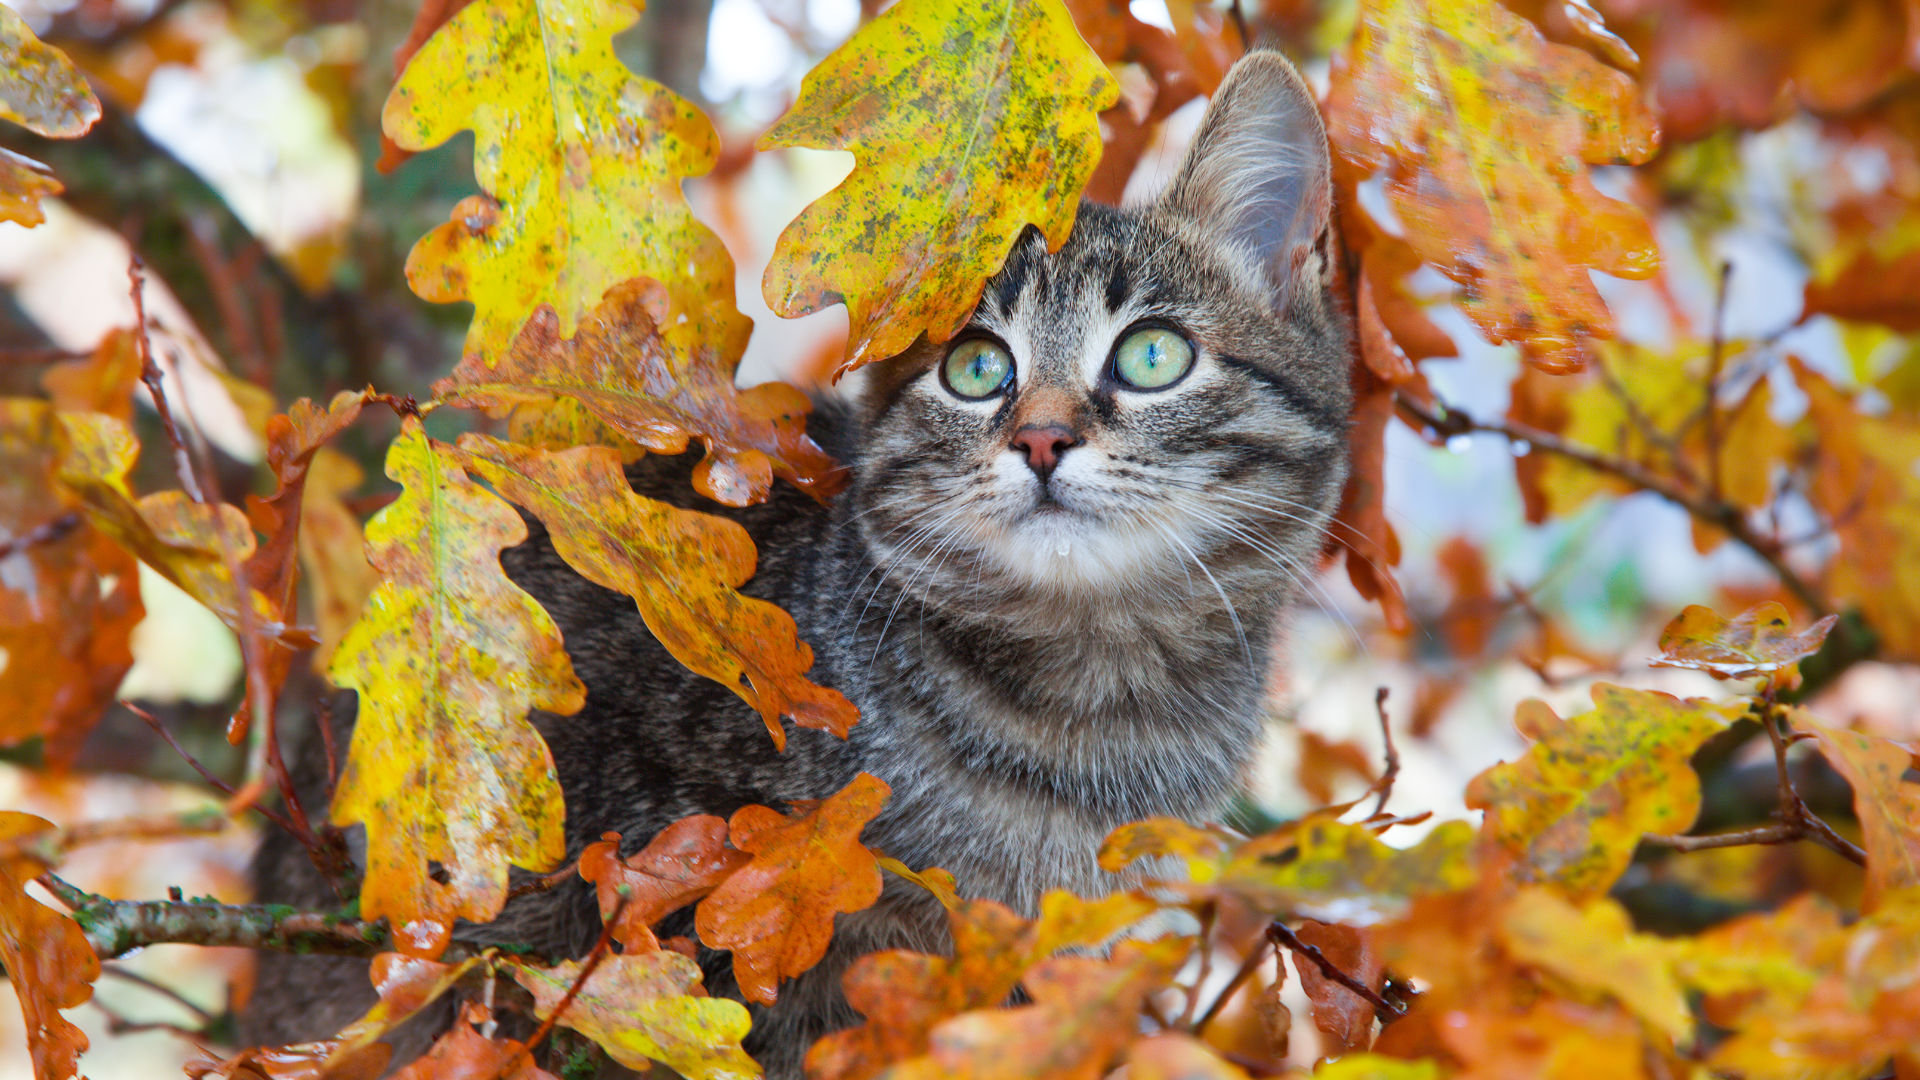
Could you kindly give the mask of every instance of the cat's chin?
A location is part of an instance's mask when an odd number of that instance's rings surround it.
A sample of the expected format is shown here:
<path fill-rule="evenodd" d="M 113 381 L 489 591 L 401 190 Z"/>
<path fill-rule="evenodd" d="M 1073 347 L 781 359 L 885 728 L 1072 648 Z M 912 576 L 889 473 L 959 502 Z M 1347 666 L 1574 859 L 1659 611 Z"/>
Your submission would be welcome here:
<path fill-rule="evenodd" d="M 984 548 L 983 555 L 1003 575 L 1032 589 L 1082 595 L 1130 591 L 1151 575 L 1151 565 L 1159 562 L 1161 544 L 1133 528 L 1117 527 L 1098 515 L 1049 500 L 1034 507 L 998 531 L 1002 534 Z"/>

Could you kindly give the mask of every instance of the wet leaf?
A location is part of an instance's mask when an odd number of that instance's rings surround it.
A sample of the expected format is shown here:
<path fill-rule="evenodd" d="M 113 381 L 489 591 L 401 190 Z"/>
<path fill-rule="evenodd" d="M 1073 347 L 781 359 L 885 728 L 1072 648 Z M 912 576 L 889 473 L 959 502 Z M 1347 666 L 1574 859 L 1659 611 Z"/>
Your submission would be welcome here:
<path fill-rule="evenodd" d="M 739 1045 L 751 1025 L 747 1009 L 736 1001 L 703 996 L 699 966 L 690 958 L 668 949 L 649 952 L 606 956 L 587 979 L 558 1022 L 596 1041 L 614 1060 L 631 1069 L 647 1070 L 651 1062 L 661 1062 L 689 1080 L 728 1080 L 760 1076 L 760 1070 Z M 546 1020 L 578 980 L 583 965 L 568 960 L 552 968 L 516 967 L 513 977 L 535 997 L 537 1013 Z"/>
<path fill-rule="evenodd" d="M 510 506 L 472 483 L 451 450 L 430 442 L 410 418 L 388 452 L 386 473 L 405 490 L 367 525 L 367 553 L 383 577 L 337 651 L 329 672 L 335 683 L 360 694 L 358 718 L 333 805 L 334 821 L 367 825 L 367 872 L 360 898 L 364 918 L 390 918 L 403 951 L 432 955 L 444 948 L 454 918 L 488 922 L 506 901 L 508 864 L 543 870 L 557 863 L 563 852 L 561 795 L 549 751 L 526 717 L 530 707 L 569 715 L 585 698 L 552 620 L 536 602 L 505 577 L 498 552 L 525 539 L 526 527 Z M 440 863 L 445 884 L 429 875 L 429 861 Z"/>
<path fill-rule="evenodd" d="M 571 337 L 584 317 L 615 284 L 644 275 L 665 284 L 675 314 L 694 321 L 718 353 L 736 361 L 752 325 L 733 307 L 733 263 L 716 235 L 694 219 L 679 188 L 683 179 L 711 169 L 719 144 L 711 125 L 694 106 L 657 83 L 636 77 L 615 58 L 611 38 L 636 22 L 639 0 L 483 0 L 468 4 L 437 30 L 408 62 L 382 112 L 383 129 L 399 148 L 418 151 L 437 146 L 465 128 L 474 131 L 476 174 L 483 193 L 456 205 L 448 221 L 417 243 L 406 264 L 409 284 L 426 300 L 473 302 L 475 311 L 464 349 L 469 361 L 485 365 L 504 357 L 516 332 L 544 303 L 554 310 L 559 337 Z"/>
<path fill-rule="evenodd" d="M 536 1066 L 532 1055 L 522 1043 L 509 1039 L 488 1039 L 475 1029 L 475 1025 L 487 1022 L 491 1014 L 476 1004 L 468 1006 L 460 1021 L 434 1042 L 425 1055 L 393 1074 L 393 1080 L 558 1080 L 550 1074 Z"/>
<path fill-rule="evenodd" d="M 23 126 L 42 136 L 72 139 L 84 134 L 100 118 L 100 106 L 77 67 L 59 50 L 40 42 L 19 13 L 0 5 L 0 118 Z"/>
<path fill-rule="evenodd" d="M 807 208 L 779 237 L 762 288 L 773 311 L 792 318 L 838 303 L 846 303 L 851 326 L 845 370 L 898 354 L 923 333 L 933 342 L 946 341 L 972 312 L 986 279 L 998 270 L 1026 226 L 1037 226 L 1053 251 L 1066 242 L 1082 191 L 1101 153 L 1097 113 L 1116 102 L 1119 88 L 1099 59 L 1081 40 L 1060 0 L 902 0 L 860 29 L 807 75 L 792 111 L 761 140 L 761 147 L 805 146 L 853 152 L 857 166 L 845 182 Z"/>
<path fill-rule="evenodd" d="M 41 224 L 46 218 L 39 204 L 43 198 L 60 195 L 66 189 L 46 166 L 36 160 L 0 148 L 0 222 L 12 222 L 29 228 Z"/>
<path fill-rule="evenodd" d="M 578 859 L 580 876 L 595 885 L 602 918 L 609 918 L 617 908 L 622 912 L 612 933 L 628 952 L 645 951 L 659 947 L 650 927 L 665 916 L 708 895 L 731 874 L 749 861 L 749 856 L 729 846 L 727 821 L 711 815 L 696 815 L 676 821 L 654 837 L 644 849 L 624 859 L 619 858 L 617 833 L 587 846 Z"/>
<path fill-rule="evenodd" d="M 1766 677 L 1776 685 L 1789 686 L 1798 684 L 1797 662 L 1818 652 L 1839 617 L 1829 614 L 1798 633 L 1791 632 L 1792 620 L 1784 605 L 1769 601 L 1727 620 L 1703 605 L 1690 605 L 1664 629 L 1659 642 L 1662 654 L 1653 664 L 1706 671 L 1717 679 Z"/>
<path fill-rule="evenodd" d="M 1127 941 L 1117 946 L 1108 960 L 1064 956 L 1041 963 L 1023 980 L 1033 1004 L 1008 1009 L 973 1011 L 942 1022 L 932 1032 L 927 1053 L 882 1073 L 886 1080 L 966 1080 L 970 1078 L 1046 1078 L 1050 1080 L 1097 1080 L 1139 1036 L 1140 1012 L 1148 994 L 1166 984 L 1190 951 L 1191 940 L 1170 936 L 1151 943 Z"/>
<path fill-rule="evenodd" d="M 1650 277 L 1658 263 L 1649 225 L 1637 209 L 1598 195 L 1584 166 L 1647 160 L 1656 146 L 1656 130 L 1628 78 L 1573 47 L 1548 43 L 1532 25 L 1494 0 L 1432 5 L 1416 0 L 1369 0 L 1361 5 L 1358 29 L 1336 68 L 1329 104 L 1330 136 L 1336 149 L 1364 174 L 1385 167 L 1388 196 L 1414 250 L 1464 289 L 1459 305 L 1491 341 L 1516 341 L 1535 365 L 1557 372 L 1581 368 L 1586 340 L 1613 334 L 1613 319 L 1588 278 L 1591 270 L 1630 277 Z"/>
<path fill-rule="evenodd" d="M 616 451 L 586 446 L 556 453 L 517 446 L 481 435 L 467 435 L 458 443 L 464 464 L 547 526 L 557 553 L 588 580 L 633 597 L 646 624 L 663 646 L 686 667 L 731 689 L 759 713 L 778 747 L 786 743 L 782 719 L 845 736 L 858 713 L 841 694 L 804 678 L 813 661 L 812 649 L 799 639 L 795 621 L 779 607 L 736 591 L 752 574 L 755 552 L 745 529 L 733 521 L 679 508 L 635 494 L 624 477 Z"/>
<path fill-rule="evenodd" d="M 88 524 L 80 506 L 55 481 L 63 432 L 59 418 L 45 402 L 0 398 L 0 528 L 0 537 L 50 536 L 43 542 L 23 545 L 0 561 L 0 699 L 8 703 L 0 713 L 0 745 L 15 746 L 39 736 L 47 764 L 57 770 L 72 762 L 88 734 L 111 703 L 121 679 L 132 664 L 130 635 L 142 616 L 136 561 Z"/>
<path fill-rule="evenodd" d="M 50 864 L 23 850 L 23 842 L 39 832 L 51 832 L 54 826 L 41 818 L 12 811 L 0 811 L 0 842 L 6 845 L 4 856 L 0 856 L 0 958 L 24 1016 L 26 1038 L 35 1080 L 68 1080 L 76 1074 L 77 1057 L 89 1047 L 87 1035 L 61 1015 L 61 1010 L 75 1008 L 91 999 L 100 964 L 80 927 L 72 919 L 33 900 L 24 890 L 29 881 L 51 868 Z"/>
<path fill-rule="evenodd" d="M 775 1002 L 777 982 L 808 970 L 821 960 L 832 935 L 834 914 L 862 910 L 877 901 L 883 884 L 874 854 L 857 840 L 861 829 L 877 815 L 891 791 L 884 781 L 862 772 L 846 786 L 806 814 L 789 818 L 763 806 L 747 806 L 736 812 L 728 823 L 733 846 L 753 856 L 700 904 L 695 917 L 700 940 L 711 948 L 732 950 L 735 976 L 745 998 L 764 1005 Z"/>
<path fill-rule="evenodd" d="M 630 440 L 655 453 L 678 454 L 696 437 L 708 451 L 693 475 L 696 489 L 724 504 L 742 506 L 765 500 L 774 474 L 824 498 L 845 480 L 840 469 L 806 434 L 807 397 L 785 383 L 771 382 L 740 390 L 733 382 L 738 356 L 718 353 L 695 324 L 670 322 L 663 288 L 649 280 L 633 280 L 612 287 L 604 301 L 583 316 L 575 337 L 563 338 L 551 307 L 541 307 L 520 331 L 505 357 L 467 358 L 435 391 L 457 403 L 500 407 L 566 397 Z"/>
<path fill-rule="evenodd" d="M 1907 781 L 1904 776 L 1915 764 L 1911 748 L 1882 738 L 1820 724 L 1797 715 L 1793 719 L 1794 727 L 1812 732 L 1823 756 L 1852 785 L 1855 814 L 1861 825 L 1867 856 L 1865 906 L 1871 912 L 1889 894 L 1920 885 L 1920 784 Z"/>
<path fill-rule="evenodd" d="M 1692 826 L 1700 806 L 1699 780 L 1688 762 L 1699 745 L 1745 713 L 1745 705 L 1726 705 L 1604 684 L 1593 686 L 1594 709 L 1562 720 L 1537 699 L 1521 703 L 1515 723 L 1534 743 L 1519 761 L 1495 765 L 1476 776 L 1467 789 L 1467 806 L 1486 811 L 1483 830 L 1490 841 L 1518 858 L 1520 880 L 1554 882 L 1577 900 L 1603 895 L 1625 869 L 1642 835 L 1683 833 Z"/>

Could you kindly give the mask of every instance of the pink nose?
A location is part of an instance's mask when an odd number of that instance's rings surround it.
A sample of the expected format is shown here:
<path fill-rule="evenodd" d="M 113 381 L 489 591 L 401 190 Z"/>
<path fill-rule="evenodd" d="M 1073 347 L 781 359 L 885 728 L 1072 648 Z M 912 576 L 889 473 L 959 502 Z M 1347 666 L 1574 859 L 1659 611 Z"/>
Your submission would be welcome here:
<path fill-rule="evenodd" d="M 1052 471 L 1063 453 L 1080 442 L 1073 432 L 1063 425 L 1022 427 L 1013 437 L 1012 445 L 1026 455 L 1029 466 L 1043 478 Z"/>

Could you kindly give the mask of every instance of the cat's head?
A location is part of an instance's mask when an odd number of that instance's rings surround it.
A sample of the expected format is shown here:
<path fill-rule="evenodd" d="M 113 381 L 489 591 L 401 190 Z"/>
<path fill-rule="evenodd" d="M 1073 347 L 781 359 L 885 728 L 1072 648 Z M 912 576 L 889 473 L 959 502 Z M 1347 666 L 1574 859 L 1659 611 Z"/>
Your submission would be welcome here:
<path fill-rule="evenodd" d="M 1261 566 L 1285 579 L 1311 574 L 1326 522 L 1344 484 L 1349 406 L 1349 328 L 1328 284 L 1330 189 L 1327 137 L 1310 93 L 1286 59 L 1254 52 L 1237 63 L 1211 104 L 1181 172 L 1158 203 L 1125 211 L 1084 203 L 1070 240 L 1054 254 L 1031 229 L 987 287 L 969 323 L 947 344 L 925 342 L 872 370 L 864 401 L 867 432 L 853 495 L 860 529 L 878 562 L 908 588 L 1001 587 L 1087 597 L 1202 576 L 1224 565 Z"/>

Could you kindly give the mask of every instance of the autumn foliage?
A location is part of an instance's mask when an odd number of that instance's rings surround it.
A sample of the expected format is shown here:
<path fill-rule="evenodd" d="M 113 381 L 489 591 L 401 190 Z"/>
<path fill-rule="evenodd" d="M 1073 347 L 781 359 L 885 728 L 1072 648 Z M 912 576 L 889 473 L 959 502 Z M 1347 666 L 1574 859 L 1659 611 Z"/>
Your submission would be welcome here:
<path fill-rule="evenodd" d="M 1856 716 L 1836 687 L 1869 668 L 1913 691 L 1920 626 L 1920 5 L 1860 0 L 1750 4 L 1697 0 L 1169 1 L 1163 27 L 1120 0 L 914 0 L 861 4 L 861 24 L 811 68 L 781 118 L 732 144 L 697 105 L 615 55 L 641 0 L 422 0 L 394 63 L 321 61 L 307 76 L 396 179 L 453 159 L 435 147 L 467 137 L 473 171 L 386 263 L 340 238 L 268 256 L 203 192 L 173 232 L 134 166 L 169 159 L 128 121 L 162 55 L 193 57 L 168 3 L 142 18 L 90 0 L 40 28 L 0 7 L 1 220 L 35 227 L 55 197 L 129 237 L 132 320 L 80 351 L 0 340 L 0 742 L 29 791 L 100 771 L 101 718 L 143 716 L 215 792 L 202 809 L 156 816 L 0 811 L 0 951 L 38 1080 L 76 1077 L 89 1038 L 68 1019 L 124 954 L 163 941 L 366 956 L 380 1004 L 328 1041 L 291 1047 L 222 1047 L 210 1021 L 193 1077 L 377 1077 L 389 1063 L 383 1037 L 433 1003 L 456 997 L 459 1018 L 405 1078 L 571 1076 L 603 1059 L 699 1079 L 754 1076 L 746 1005 L 707 994 L 691 940 L 656 928 L 687 908 L 700 945 L 729 952 L 746 1001 L 769 1004 L 897 874 L 938 896 L 951 925 L 951 955 L 882 951 L 854 962 L 843 987 L 862 1020 L 807 1053 L 810 1080 L 1043 1077 L 1226 1080 L 1293 1073 L 1333 1080 L 1920 1076 L 1920 725 Z M 777 483 L 831 500 L 845 476 L 806 432 L 809 397 L 786 383 L 736 384 L 754 325 L 737 306 L 729 187 L 751 162 L 795 147 L 852 152 L 851 172 L 780 231 L 760 287 L 782 317 L 845 305 L 845 345 L 788 369 L 835 376 L 957 330 L 1024 229 L 1064 244 L 1083 195 L 1114 201 L 1250 40 L 1290 51 L 1318 81 L 1333 144 L 1344 286 L 1358 329 L 1353 477 L 1326 557 L 1375 608 L 1363 634 L 1419 671 L 1418 700 L 1380 699 L 1385 756 L 1312 732 L 1301 741 L 1299 786 L 1330 804 L 1286 821 L 1140 821 L 1113 832 L 1098 857 L 1119 888 L 1102 898 L 1050 893 L 1032 913 L 977 899 L 940 867 L 908 867 L 860 841 L 890 789 L 866 773 L 820 803 L 685 818 L 652 838 L 609 836 L 564 866 L 562 789 L 529 711 L 571 714 L 585 698 L 554 620 L 499 564 L 537 518 L 576 573 L 627 596 L 671 656 L 742 697 L 781 744 L 783 719 L 845 737 L 858 720 L 784 610 L 744 594 L 757 554 L 739 524 L 634 493 L 622 464 L 699 444 L 698 493 L 730 507 L 762 502 Z M 1635 498 L 1684 513 L 1693 547 L 1748 571 L 1685 610 L 1631 611 L 1650 648 L 1608 655 L 1490 551 L 1457 537 L 1437 547 L 1435 588 L 1401 583 L 1388 443 L 1510 446 L 1519 503 L 1532 524 L 1590 521 Z M 291 831 L 331 876 L 350 870 L 341 829 L 364 825 L 364 876 L 347 911 L 312 912 L 82 890 L 62 870 L 84 848 L 215 833 L 255 821 Z M 117 704 L 143 614 L 142 581 L 159 578 L 214 614 L 240 644 L 243 686 L 213 724 Z M 1395 741 L 1434 739 L 1475 673 L 1505 666 L 1589 695 L 1576 709 L 1527 698 L 1511 714 L 1524 748 L 1466 782 L 1456 821 L 1409 803 Z M 454 931 L 499 915 L 515 868 L 594 884 L 605 932 L 584 958 L 477 944 Z M 1725 307 L 1743 272 L 1716 241 L 1751 218 L 1765 169 L 1802 303 L 1760 333 L 1731 330 Z M 196 360 L 263 449 L 255 466 L 212 448 L 183 393 L 181 349 L 148 308 L 168 285 L 232 369 Z M 329 800 L 301 799 L 282 731 L 320 699 L 319 680 L 359 697 L 351 745 L 329 748 Z M 313 1 L 251 26 L 256 50 L 293 54 L 356 20 L 355 6 Z M 382 328 L 402 353 L 417 339 L 454 342 L 440 367 L 381 365 Z M 361 353 L 307 357 L 321 316 L 352 326 Z M 1495 378 L 1452 362 L 1467 338 L 1518 357 Z M 711 173 L 718 209 L 696 215 L 682 183 Z M 1656 667 L 1692 673 L 1694 697 L 1652 689 Z M 349 79 L 376 85 L 377 122 L 354 113 Z"/>

